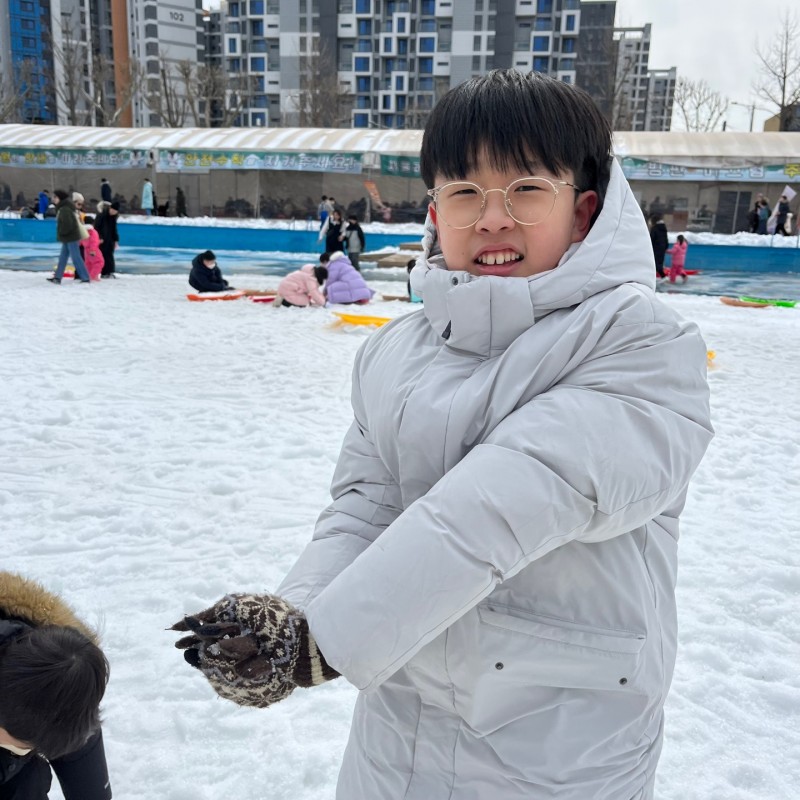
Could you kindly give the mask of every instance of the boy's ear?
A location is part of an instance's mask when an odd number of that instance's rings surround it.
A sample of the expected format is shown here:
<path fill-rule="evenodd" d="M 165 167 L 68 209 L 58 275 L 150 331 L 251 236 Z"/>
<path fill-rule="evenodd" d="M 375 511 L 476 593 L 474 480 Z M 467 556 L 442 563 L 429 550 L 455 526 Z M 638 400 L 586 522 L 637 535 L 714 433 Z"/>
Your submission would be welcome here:
<path fill-rule="evenodd" d="M 436 226 L 438 232 L 438 222 L 437 218 L 436 209 L 433 203 L 428 205 L 428 212 L 434 225 Z"/>
<path fill-rule="evenodd" d="M 572 243 L 581 242 L 585 238 L 589 231 L 591 223 L 598 205 L 598 196 L 596 192 L 591 190 L 582 193 L 575 205 L 574 213 Z"/>

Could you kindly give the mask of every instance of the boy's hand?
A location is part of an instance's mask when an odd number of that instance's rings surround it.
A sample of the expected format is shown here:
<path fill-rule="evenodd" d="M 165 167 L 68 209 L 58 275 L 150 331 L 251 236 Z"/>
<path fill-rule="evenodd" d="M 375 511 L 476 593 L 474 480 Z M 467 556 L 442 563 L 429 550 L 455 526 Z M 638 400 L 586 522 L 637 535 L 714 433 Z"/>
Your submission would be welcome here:
<path fill-rule="evenodd" d="M 329 666 L 318 649 L 303 614 L 281 598 L 271 595 L 228 595 L 213 606 L 172 626 L 171 630 L 192 632 L 175 643 L 177 648 L 184 649 L 184 660 L 202 671 L 214 689 L 222 697 L 244 706 L 266 707 L 285 698 L 298 686 L 310 687 L 338 677 L 338 673 Z"/>

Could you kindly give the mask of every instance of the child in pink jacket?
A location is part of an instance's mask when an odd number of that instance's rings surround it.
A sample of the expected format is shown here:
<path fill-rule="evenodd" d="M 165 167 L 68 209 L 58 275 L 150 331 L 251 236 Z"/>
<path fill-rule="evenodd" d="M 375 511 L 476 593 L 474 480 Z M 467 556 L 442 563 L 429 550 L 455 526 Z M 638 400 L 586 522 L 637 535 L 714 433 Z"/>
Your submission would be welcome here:
<path fill-rule="evenodd" d="M 100 241 L 99 234 L 94 227 L 94 217 L 90 216 L 85 216 L 84 224 L 89 234 L 89 238 L 81 242 L 82 251 L 85 264 L 90 276 L 91 280 L 99 280 L 104 264 L 104 257 L 100 249 Z"/>
<path fill-rule="evenodd" d="M 306 264 L 299 270 L 293 272 L 284 277 L 277 288 L 278 295 L 274 303 L 274 307 L 287 306 L 306 307 L 310 305 L 324 306 L 327 300 L 319 288 L 329 276 L 325 267 Z"/>
<path fill-rule="evenodd" d="M 685 268 L 685 261 L 688 244 L 684 236 L 679 234 L 676 243 L 667 251 L 671 256 L 671 267 L 669 277 L 670 282 L 675 283 L 677 277 L 681 276 L 684 283 L 688 277 Z"/>

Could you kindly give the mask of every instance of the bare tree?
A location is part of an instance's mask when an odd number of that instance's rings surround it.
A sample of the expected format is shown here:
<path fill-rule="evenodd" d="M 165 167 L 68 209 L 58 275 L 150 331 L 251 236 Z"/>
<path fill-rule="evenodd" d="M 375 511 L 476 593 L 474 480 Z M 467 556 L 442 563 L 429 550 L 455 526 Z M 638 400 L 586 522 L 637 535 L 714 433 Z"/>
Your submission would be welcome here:
<path fill-rule="evenodd" d="M 255 81 L 245 74 L 227 75 L 220 65 L 195 64 L 187 59 L 177 63 L 176 68 L 191 118 L 197 127 L 227 127 L 234 124 L 247 103 Z"/>
<path fill-rule="evenodd" d="M 61 26 L 60 43 L 51 37 L 54 65 L 52 70 L 48 70 L 47 79 L 52 85 L 56 96 L 66 113 L 66 122 L 70 125 L 84 125 L 90 122 L 91 115 L 85 101 L 87 93 L 84 85 L 89 72 L 87 43 L 72 34 L 72 29 Z"/>
<path fill-rule="evenodd" d="M 797 47 L 798 35 L 800 35 L 800 24 L 796 15 L 787 11 L 779 15 L 780 27 L 777 35 L 770 45 L 762 48 L 756 43 L 756 54 L 760 63 L 761 79 L 753 85 L 757 94 L 777 107 L 780 118 L 780 131 L 791 130 L 795 107 L 800 101 L 800 51 Z"/>
<path fill-rule="evenodd" d="M 178 63 L 171 61 L 163 51 L 159 58 L 157 70 L 157 78 L 148 72 L 145 87 L 145 101 L 148 106 L 159 118 L 161 127 L 183 127 L 190 113 L 190 104 L 184 92 L 180 69 Z"/>
<path fill-rule="evenodd" d="M 677 80 L 674 98 L 674 105 L 686 131 L 695 132 L 707 132 L 717 130 L 720 126 L 729 106 L 729 100 L 718 92 L 711 89 L 705 80 L 695 81 L 682 77 Z"/>
<path fill-rule="evenodd" d="M 124 70 L 125 80 L 123 85 L 117 85 L 115 78 L 115 63 L 102 54 L 95 53 L 92 63 L 91 76 L 91 92 L 84 92 L 85 99 L 94 117 L 94 123 L 100 126 L 114 127 L 143 85 L 144 74 L 140 65 L 132 59 L 127 61 Z"/>
<path fill-rule="evenodd" d="M 312 42 L 312 49 L 310 53 L 300 55 L 300 90 L 297 100 L 297 123 L 299 127 L 349 127 L 349 111 L 352 101 L 352 94 L 339 82 L 337 66 L 330 48 L 318 37 L 313 37 Z"/>
<path fill-rule="evenodd" d="M 14 71 L 13 78 L 10 82 L 0 79 L 0 123 L 6 123 L 23 122 L 23 112 L 26 100 L 33 95 L 34 86 L 35 64 L 31 59 L 24 59 L 13 67 Z"/>

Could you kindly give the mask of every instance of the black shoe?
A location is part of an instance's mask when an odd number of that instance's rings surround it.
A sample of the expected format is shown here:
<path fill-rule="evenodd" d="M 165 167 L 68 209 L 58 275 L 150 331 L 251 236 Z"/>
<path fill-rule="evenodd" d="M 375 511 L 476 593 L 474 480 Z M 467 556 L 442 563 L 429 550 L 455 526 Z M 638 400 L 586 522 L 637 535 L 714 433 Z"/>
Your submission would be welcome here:
<path fill-rule="evenodd" d="M 87 279 L 79 279 L 75 281 L 81 283 L 90 283 L 91 281 Z"/>
<path fill-rule="evenodd" d="M 57 284 L 61 284 L 61 279 L 53 277 L 49 277 L 45 279 L 52 283 Z"/>

